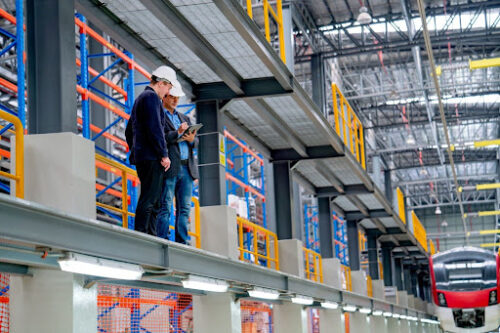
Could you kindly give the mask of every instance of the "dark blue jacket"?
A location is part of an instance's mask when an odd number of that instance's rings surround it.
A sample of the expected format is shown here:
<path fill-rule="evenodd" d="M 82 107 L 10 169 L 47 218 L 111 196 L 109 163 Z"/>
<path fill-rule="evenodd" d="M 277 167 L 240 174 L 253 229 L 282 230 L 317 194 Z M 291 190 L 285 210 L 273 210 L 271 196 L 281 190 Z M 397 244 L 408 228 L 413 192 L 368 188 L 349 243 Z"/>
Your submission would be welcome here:
<path fill-rule="evenodd" d="M 150 160 L 156 160 L 160 161 L 162 157 L 167 157 L 168 153 L 164 133 L 166 119 L 160 98 L 152 88 L 148 86 L 136 99 L 133 106 L 130 118 L 128 122 L 125 134 L 130 150 L 130 163 L 135 164 L 139 162 Z"/>

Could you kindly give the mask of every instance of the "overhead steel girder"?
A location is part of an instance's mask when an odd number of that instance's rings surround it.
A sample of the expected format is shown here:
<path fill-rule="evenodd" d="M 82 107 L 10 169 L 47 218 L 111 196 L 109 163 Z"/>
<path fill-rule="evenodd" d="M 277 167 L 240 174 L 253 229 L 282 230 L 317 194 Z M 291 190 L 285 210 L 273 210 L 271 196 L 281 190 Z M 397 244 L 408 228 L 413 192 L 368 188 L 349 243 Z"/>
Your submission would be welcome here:
<path fill-rule="evenodd" d="M 178 10 L 173 4 L 168 1 L 156 0 L 139 0 L 160 22 L 164 22 L 180 41 L 185 45 L 215 72 L 227 85 L 232 91 L 238 95 L 243 95 L 244 91 L 242 88 L 242 78 L 222 56 Z"/>
<path fill-rule="evenodd" d="M 345 213 L 344 219 L 349 221 L 352 220 L 361 220 L 366 218 L 371 219 L 369 218 L 374 218 L 393 217 L 383 209 L 378 209 L 376 210 L 368 210 L 368 215 L 366 215 L 361 212 L 349 212 L 351 211 L 345 212 Z"/>
<path fill-rule="evenodd" d="M 185 274 L 193 274 L 220 279 L 243 285 L 258 286 L 290 293 L 338 302 L 349 300 L 350 304 L 365 307 L 373 305 L 377 307 L 387 307 L 389 311 L 403 309 L 384 301 L 353 293 L 344 291 L 319 283 L 271 269 L 229 258 L 165 240 L 145 234 L 109 224 L 68 214 L 34 203 L 5 196 L 0 196 L 0 240 L 9 240 L 9 247 L 18 244 L 49 247 L 55 251 L 70 251 L 144 266 L 151 269 L 155 268 Z M 144 276 L 147 282 L 165 283 L 161 277 Z M 32 257 L 42 260 L 39 255 L 33 254 Z"/>
<path fill-rule="evenodd" d="M 277 149 L 271 151 L 271 161 L 288 161 L 310 159 L 318 159 L 338 157 L 342 156 L 333 147 L 328 145 L 329 146 L 320 146 L 306 147 L 307 158 L 302 157 L 293 149 Z"/>
<path fill-rule="evenodd" d="M 190 88 L 194 86 L 194 82 L 183 73 L 162 54 L 142 38 L 125 23 L 97 0 L 75 0 L 75 6 L 76 10 L 87 18 L 93 24 L 101 30 L 105 32 L 126 49 L 135 55 L 137 60 L 143 63 L 150 68 L 154 68 L 166 64 L 175 69 L 180 80 L 186 83 L 183 88 L 189 96 L 193 96 Z"/>
<path fill-rule="evenodd" d="M 318 187 L 316 193 L 318 197 L 334 197 L 342 195 L 347 195 L 368 194 L 373 192 L 369 191 L 364 184 L 360 184 L 358 185 L 346 185 L 342 186 L 343 191 L 342 192 L 338 191 L 338 189 L 334 187 Z"/>
<path fill-rule="evenodd" d="M 293 91 L 286 91 L 273 76 L 268 78 L 262 78 L 242 80 L 241 83 L 241 88 L 245 97 L 258 97 L 278 95 L 283 95 L 291 93 Z M 213 99 L 228 100 L 239 97 L 239 95 L 224 82 L 217 82 L 213 83 L 197 84 L 193 90 L 197 101 L 209 100 Z"/>

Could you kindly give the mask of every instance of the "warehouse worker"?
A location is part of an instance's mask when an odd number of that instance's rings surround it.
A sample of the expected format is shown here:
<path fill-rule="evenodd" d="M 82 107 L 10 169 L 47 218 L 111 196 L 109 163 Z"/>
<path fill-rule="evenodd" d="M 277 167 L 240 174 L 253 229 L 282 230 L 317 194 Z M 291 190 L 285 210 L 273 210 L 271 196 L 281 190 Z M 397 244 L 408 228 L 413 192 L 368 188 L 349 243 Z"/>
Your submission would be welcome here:
<path fill-rule="evenodd" d="M 168 238 L 169 234 L 169 223 L 174 195 L 176 204 L 175 237 L 175 241 L 183 244 L 187 244 L 188 238 L 188 231 L 187 227 L 190 213 L 193 181 L 198 178 L 198 168 L 194 156 L 193 151 L 197 144 L 196 132 L 185 133 L 187 128 L 191 125 L 189 118 L 176 110 L 180 97 L 185 95 L 180 84 L 175 84 L 170 92 L 163 100 L 163 105 L 166 110 L 167 118 L 165 132 L 168 144 L 169 154 L 172 163 L 164 182 L 161 198 L 161 207 L 157 219 L 158 237 Z"/>
<path fill-rule="evenodd" d="M 167 66 L 159 66 L 152 74 L 150 83 L 140 95 L 135 100 L 126 130 L 126 138 L 131 151 L 130 162 L 136 165 L 137 173 L 142 186 L 135 216 L 135 230 L 153 235 L 157 235 L 156 226 L 156 219 L 154 215 L 154 208 L 158 206 L 165 174 L 170 166 L 164 132 L 165 123 L 166 119 L 161 102 L 164 96 L 168 94 L 172 87 L 172 83 L 177 81 L 175 71 Z"/>

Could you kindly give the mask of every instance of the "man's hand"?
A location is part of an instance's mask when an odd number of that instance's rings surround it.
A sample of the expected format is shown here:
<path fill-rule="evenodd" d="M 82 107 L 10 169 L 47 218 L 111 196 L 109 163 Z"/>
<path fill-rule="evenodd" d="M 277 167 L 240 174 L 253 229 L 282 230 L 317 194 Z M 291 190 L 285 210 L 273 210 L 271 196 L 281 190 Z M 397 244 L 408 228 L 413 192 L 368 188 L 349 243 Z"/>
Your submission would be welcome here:
<path fill-rule="evenodd" d="M 183 122 L 183 124 L 182 122 L 178 129 L 178 134 L 181 135 L 186 131 L 189 126 L 188 126 L 187 122 Z"/>
<path fill-rule="evenodd" d="M 194 140 L 196 135 L 196 131 L 194 131 L 189 134 L 187 133 L 182 136 L 182 139 L 190 143 L 192 143 Z"/>
<path fill-rule="evenodd" d="M 164 168 L 165 173 L 170 167 L 171 162 L 169 158 L 167 157 L 162 157 L 161 162 L 161 164 Z"/>

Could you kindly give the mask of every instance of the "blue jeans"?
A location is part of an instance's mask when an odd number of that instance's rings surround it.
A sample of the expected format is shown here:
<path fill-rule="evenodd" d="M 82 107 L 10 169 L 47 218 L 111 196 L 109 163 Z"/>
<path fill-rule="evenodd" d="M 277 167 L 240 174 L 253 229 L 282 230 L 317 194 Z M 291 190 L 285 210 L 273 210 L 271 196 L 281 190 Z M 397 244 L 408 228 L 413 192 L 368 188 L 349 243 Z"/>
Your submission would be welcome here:
<path fill-rule="evenodd" d="M 182 165 L 179 173 L 176 177 L 166 178 L 163 187 L 161 196 L 160 209 L 157 218 L 157 225 L 158 237 L 168 239 L 169 235 L 169 222 L 174 195 L 176 200 L 175 236 L 175 241 L 183 244 L 187 244 L 188 238 L 188 231 L 187 227 L 191 208 L 192 186 L 193 180 L 186 165 Z"/>

